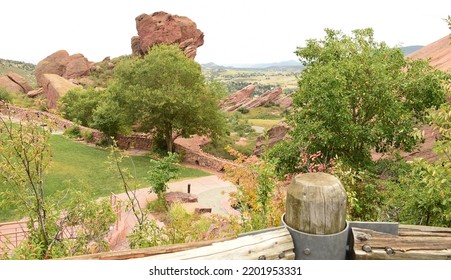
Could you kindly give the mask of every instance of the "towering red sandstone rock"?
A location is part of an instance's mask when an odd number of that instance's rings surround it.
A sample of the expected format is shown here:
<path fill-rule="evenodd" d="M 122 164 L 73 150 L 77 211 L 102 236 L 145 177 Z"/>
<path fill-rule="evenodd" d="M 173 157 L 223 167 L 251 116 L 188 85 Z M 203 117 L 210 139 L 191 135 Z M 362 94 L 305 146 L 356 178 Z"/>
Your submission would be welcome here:
<path fill-rule="evenodd" d="M 178 44 L 180 49 L 190 58 L 194 58 L 196 56 L 197 48 L 203 45 L 204 41 L 204 36 L 203 32 L 199 30 L 194 22 L 189 18 L 182 16 L 172 15 L 165 12 L 156 12 L 150 15 L 142 14 L 135 19 L 138 36 L 131 37 L 131 45 L 133 54 L 137 54 L 141 55 L 146 54 L 149 48 L 157 44 Z"/>

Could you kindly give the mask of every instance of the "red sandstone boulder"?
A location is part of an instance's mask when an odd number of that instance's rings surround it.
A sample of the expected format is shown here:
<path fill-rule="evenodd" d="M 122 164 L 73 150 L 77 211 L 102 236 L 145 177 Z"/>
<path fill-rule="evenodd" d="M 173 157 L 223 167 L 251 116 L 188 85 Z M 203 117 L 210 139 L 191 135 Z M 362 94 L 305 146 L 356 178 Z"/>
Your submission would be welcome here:
<path fill-rule="evenodd" d="M 17 83 L 11 79 L 6 75 L 7 76 L 4 76 L 0 77 L 0 88 L 2 88 L 8 92 L 13 93 L 24 93 L 24 91 L 22 87 Z"/>
<path fill-rule="evenodd" d="M 69 56 L 68 52 L 64 50 L 60 50 L 48 56 L 38 63 L 35 69 L 35 74 L 37 82 L 39 86 L 44 87 L 43 74 L 54 74 L 58 75 L 67 79 L 78 79 L 89 74 L 92 66 L 92 63 L 87 60 L 82 54 L 76 54 Z"/>
<path fill-rule="evenodd" d="M 273 146 L 277 143 L 284 139 L 290 129 L 289 125 L 282 124 L 281 125 L 275 126 L 268 130 L 265 134 L 258 137 L 256 143 L 256 147 L 254 151 L 255 156 L 256 155 L 260 155 L 264 150 L 265 149 Z"/>
<path fill-rule="evenodd" d="M 64 74 L 62 76 L 67 79 L 73 79 L 80 78 L 80 77 L 88 75 L 90 72 L 91 65 L 89 61 L 81 54 L 76 54 L 72 55 L 68 58 Z"/>
<path fill-rule="evenodd" d="M 13 72 L 8 72 L 10 73 L 7 73 L 8 78 L 10 79 L 21 87 L 23 93 L 27 93 L 27 92 L 32 90 L 32 88 L 31 86 L 25 78 L 18 74 Z"/>
<path fill-rule="evenodd" d="M 282 88 L 279 87 L 272 90 L 268 91 L 261 95 L 247 102 L 241 106 L 247 109 L 249 109 L 262 106 L 269 104 L 274 103 L 274 101 L 278 99 L 282 94 L 283 93 Z"/>
<path fill-rule="evenodd" d="M 39 86 L 43 86 L 44 82 L 43 77 L 44 74 L 55 74 L 61 76 L 63 76 L 65 72 L 67 63 L 69 56 L 68 52 L 64 50 L 60 50 L 48 56 L 41 61 L 36 65 L 35 72 L 36 79 Z"/>
<path fill-rule="evenodd" d="M 56 74 L 43 74 L 42 81 L 44 90 L 47 100 L 47 109 L 55 109 L 57 106 L 57 102 L 59 98 L 67 93 L 71 89 L 78 87 L 75 84 Z"/>
<path fill-rule="evenodd" d="M 27 95 L 28 97 L 33 98 L 44 93 L 44 89 L 43 88 L 39 88 L 35 90 L 33 90 L 28 92 Z"/>
<path fill-rule="evenodd" d="M 190 58 L 194 58 L 196 56 L 197 48 L 203 45 L 204 41 L 204 36 L 203 32 L 199 30 L 194 22 L 189 18 L 182 16 L 172 15 L 165 12 L 156 12 L 150 15 L 142 14 L 135 19 L 138 36 L 131 37 L 131 45 L 133 54 L 141 55 L 146 54 L 149 48 L 157 44 L 178 44 L 180 49 Z"/>
<path fill-rule="evenodd" d="M 256 85 L 249 85 L 244 88 L 232 94 L 220 104 L 220 106 L 223 110 L 228 111 L 233 111 L 239 108 L 244 104 L 249 101 L 250 101 L 252 94 L 256 88 Z"/>

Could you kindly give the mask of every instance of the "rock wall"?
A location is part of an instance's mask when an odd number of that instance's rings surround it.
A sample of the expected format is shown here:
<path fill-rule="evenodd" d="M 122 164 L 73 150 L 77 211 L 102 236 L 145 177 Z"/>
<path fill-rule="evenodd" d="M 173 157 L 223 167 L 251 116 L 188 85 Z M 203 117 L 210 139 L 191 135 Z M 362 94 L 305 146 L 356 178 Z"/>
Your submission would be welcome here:
<path fill-rule="evenodd" d="M 231 165 L 235 164 L 231 161 L 216 157 L 205 152 L 185 147 L 179 144 L 174 144 L 176 152 L 180 153 L 183 157 L 183 161 L 191 164 L 196 165 L 217 171 L 223 171 L 225 165 Z M 0 103 L 0 113 L 4 115 L 10 115 L 15 118 L 25 120 L 32 115 L 38 119 L 48 119 L 58 130 L 64 130 L 75 125 L 72 121 L 66 120 L 58 116 L 45 112 L 23 108 L 1 102 Z M 122 149 L 136 149 L 149 151 L 152 147 L 153 143 L 151 136 L 146 134 L 136 134 L 134 135 L 117 137 L 118 146 Z M 97 130 L 81 126 L 79 126 L 80 130 L 83 131 L 87 130 L 92 132 L 93 137 L 91 141 L 93 143 L 101 141 L 104 137 L 103 133 Z"/>

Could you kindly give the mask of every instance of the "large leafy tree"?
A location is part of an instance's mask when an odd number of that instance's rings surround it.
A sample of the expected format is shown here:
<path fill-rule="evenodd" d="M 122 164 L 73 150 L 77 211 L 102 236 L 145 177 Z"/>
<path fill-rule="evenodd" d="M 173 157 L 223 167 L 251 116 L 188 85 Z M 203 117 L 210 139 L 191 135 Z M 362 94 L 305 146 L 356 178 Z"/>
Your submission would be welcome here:
<path fill-rule="evenodd" d="M 153 46 L 145 58 L 136 58 L 124 61 L 116 66 L 114 83 L 108 89 L 111 99 L 118 103 L 130 124 L 134 124 L 136 128 L 146 132 L 155 132 L 157 136 L 165 140 L 167 151 L 173 151 L 173 141 L 180 136 L 186 137 L 193 134 L 201 134 L 215 136 L 222 130 L 224 122 L 218 106 L 221 93 L 217 91 L 217 84 L 209 84 L 202 74 L 200 65 L 191 59 L 187 58 L 176 46 L 166 45 Z"/>
<path fill-rule="evenodd" d="M 417 144 L 419 136 L 415 129 L 416 122 L 420 120 L 425 108 L 436 107 L 445 101 L 445 88 L 441 83 L 446 74 L 431 68 L 424 62 L 407 62 L 399 48 L 391 48 L 384 43 L 375 42 L 372 29 L 354 30 L 352 36 L 348 36 L 339 31 L 326 29 L 326 37 L 321 40 L 312 39 L 307 41 L 306 47 L 298 48 L 296 52 L 300 60 L 306 67 L 298 81 L 299 88 L 294 97 L 294 112 L 288 122 L 293 127 L 291 142 L 279 147 L 282 153 L 274 153 L 286 167 L 290 165 L 294 167 L 299 160 L 299 151 L 305 149 L 310 155 L 320 151 L 325 162 L 337 156 L 354 165 L 361 165 L 371 160 L 370 150 L 381 152 L 394 148 L 410 150 Z M 284 170 L 286 174 L 297 170 Z"/>

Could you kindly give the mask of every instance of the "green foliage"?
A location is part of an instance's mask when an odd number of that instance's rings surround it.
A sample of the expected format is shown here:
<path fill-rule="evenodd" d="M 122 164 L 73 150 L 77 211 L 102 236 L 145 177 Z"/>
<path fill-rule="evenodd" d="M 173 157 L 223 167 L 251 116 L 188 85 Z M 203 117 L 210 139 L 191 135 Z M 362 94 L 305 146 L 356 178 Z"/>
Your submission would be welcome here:
<path fill-rule="evenodd" d="M 385 194 L 382 187 L 374 174 L 366 170 L 361 169 L 357 169 L 347 166 L 341 162 L 337 162 L 334 171 L 334 175 L 338 177 L 345 188 L 348 196 L 347 215 L 347 220 L 374 221 L 378 221 L 381 219 L 385 201 Z"/>
<path fill-rule="evenodd" d="M 218 92 L 218 84 L 206 83 L 199 65 L 193 60 L 189 59 L 175 46 L 154 46 L 144 58 L 125 60 L 117 65 L 115 71 L 115 80 L 108 89 L 111 96 L 111 100 L 116 101 L 120 105 L 129 124 L 138 124 L 140 130 L 148 132 L 155 132 L 166 141 L 168 151 L 173 152 L 173 141 L 179 136 L 187 137 L 193 134 L 198 134 L 214 136 L 220 134 L 223 128 L 223 117 L 218 108 L 219 100 L 223 94 L 222 90 Z"/>
<path fill-rule="evenodd" d="M 451 189 L 450 187 L 451 177 L 451 105 L 448 103 L 443 105 L 437 110 L 430 111 L 429 118 L 439 135 L 435 145 L 434 150 L 439 157 L 433 164 L 422 159 L 417 159 L 411 164 L 411 168 L 400 176 L 399 181 L 391 184 L 389 189 L 392 194 L 388 209 L 391 214 L 393 219 L 406 223 L 450 227 L 451 225 Z"/>
<path fill-rule="evenodd" d="M 93 110 L 92 117 L 92 121 L 90 124 L 90 126 L 99 130 L 103 132 L 107 136 L 115 136 L 119 133 L 127 133 L 130 129 L 128 128 L 125 120 L 126 118 L 118 103 L 114 101 L 110 100 L 106 100 L 101 103 Z"/>
<path fill-rule="evenodd" d="M 306 48 L 298 48 L 296 53 L 301 61 L 306 67 L 299 79 L 299 90 L 294 96 L 294 112 L 288 120 L 293 129 L 291 134 L 293 146 L 306 147 L 310 154 L 321 151 L 326 160 L 337 156 L 351 165 L 360 166 L 370 163 L 370 150 L 385 152 L 394 148 L 409 151 L 418 143 L 419 137 L 415 130 L 416 116 L 420 115 L 427 106 L 435 106 L 443 101 L 445 90 L 442 84 L 443 75 L 433 71 L 420 62 L 406 63 L 400 50 L 375 41 L 372 29 L 355 30 L 352 37 L 326 28 L 326 37 L 322 40 L 308 40 Z M 422 78 L 421 83 L 423 87 L 419 88 L 416 80 L 420 74 Z"/>
<path fill-rule="evenodd" d="M 69 138 L 80 138 L 82 137 L 80 128 L 78 124 L 76 122 L 74 125 L 68 128 L 64 131 L 64 135 L 68 137 Z"/>
<path fill-rule="evenodd" d="M 11 96 L 5 89 L 1 88 L 0 89 L 0 101 L 11 102 L 12 98 Z"/>
<path fill-rule="evenodd" d="M 229 150 L 236 158 L 233 165 L 229 165 L 225 167 L 225 178 L 233 183 L 237 186 L 237 191 L 231 194 L 231 201 L 233 206 L 240 209 L 241 217 L 241 228 L 244 232 L 272 227 L 280 225 L 280 218 L 284 211 L 285 195 L 284 184 L 279 180 L 275 171 L 275 165 L 264 155 L 262 160 L 254 156 L 249 157 L 245 156 L 234 150 Z"/>
<path fill-rule="evenodd" d="M 148 179 L 151 186 L 151 190 L 158 195 L 159 199 L 163 200 L 165 194 L 167 190 L 167 183 L 172 179 L 176 178 L 179 173 L 179 167 L 175 164 L 181 161 L 176 153 L 168 153 L 168 155 L 162 159 L 158 161 L 151 159 L 151 166 L 148 175 L 149 175 Z"/>
<path fill-rule="evenodd" d="M 62 113 L 64 118 L 74 121 L 78 121 L 83 126 L 89 126 L 93 121 L 93 113 L 94 109 L 98 106 L 102 98 L 103 92 L 100 92 L 93 88 L 84 89 L 80 88 L 75 88 L 68 91 L 64 96 L 60 98 L 59 103 L 59 108 Z"/>
<path fill-rule="evenodd" d="M 28 230 L 26 240 L 19 245 L 9 257 L 15 259 L 42 259 L 68 256 L 90 252 L 93 245 L 98 250 L 106 250 L 107 246 L 105 240 L 110 224 L 114 222 L 115 218 L 108 200 L 98 203 L 94 201 L 84 192 L 71 190 L 52 196 L 48 196 L 48 189 L 45 183 L 45 174 L 50 162 L 49 131 L 35 124 L 36 120 L 28 119 L 25 123 L 12 124 L 11 120 L 5 120 L 1 117 L 0 130 L 0 203 L 2 207 L 14 207 L 19 212 L 20 216 L 28 219 Z M 72 238 L 67 238 L 67 230 L 73 230 Z"/>
<path fill-rule="evenodd" d="M 44 181 L 45 170 L 48 167 L 50 155 L 50 149 L 48 144 L 49 132 L 38 126 L 33 125 L 33 120 L 29 119 L 26 123 L 21 123 L 17 126 L 13 125 L 10 119 L 7 121 L 0 117 L 0 180 L 5 183 L 2 187 L 1 193 L 2 197 L 1 201 L 12 204 L 17 207 L 18 211 L 28 218 L 32 224 L 37 223 L 37 228 L 35 234 L 35 238 L 42 246 L 44 255 L 51 242 L 51 236 L 48 230 L 47 217 L 48 212 L 45 194 Z M 45 256 L 41 254 L 41 258 Z"/>
<path fill-rule="evenodd" d="M 244 107 L 241 107 L 237 109 L 237 111 L 243 114 L 245 114 L 249 113 L 249 109 L 248 109 Z"/>

